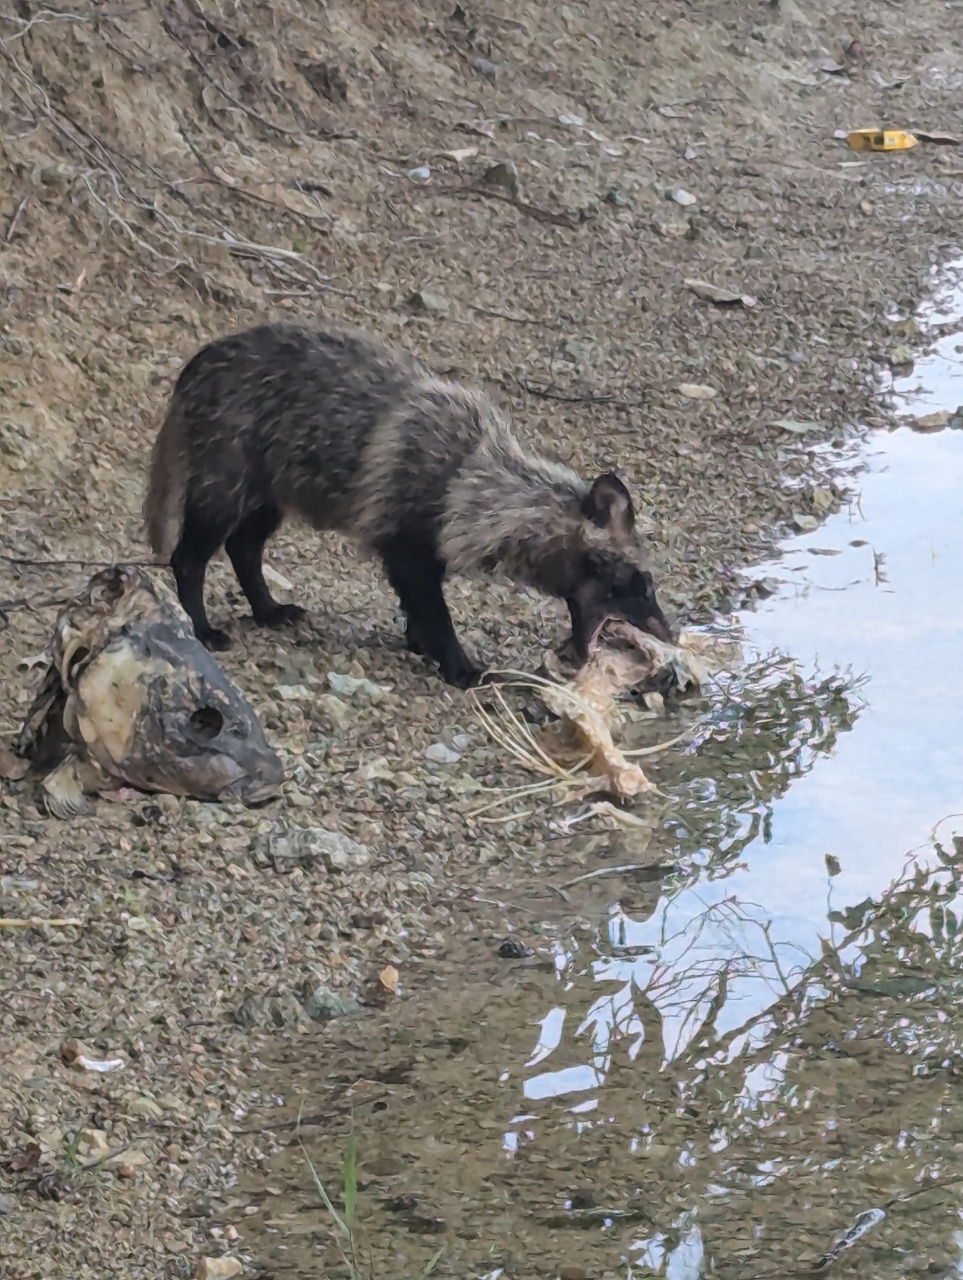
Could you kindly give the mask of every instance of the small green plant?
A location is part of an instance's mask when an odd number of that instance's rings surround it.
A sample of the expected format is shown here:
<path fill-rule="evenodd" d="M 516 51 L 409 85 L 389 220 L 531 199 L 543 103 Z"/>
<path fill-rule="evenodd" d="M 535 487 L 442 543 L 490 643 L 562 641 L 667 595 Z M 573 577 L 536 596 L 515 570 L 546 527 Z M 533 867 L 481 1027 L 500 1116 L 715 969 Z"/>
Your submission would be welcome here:
<path fill-rule="evenodd" d="M 352 1280 L 365 1280 L 365 1272 L 360 1268 L 356 1226 L 357 1186 L 357 1153 L 355 1141 L 351 1138 L 343 1169 L 342 1212 L 338 1212 L 303 1144 L 301 1147 L 315 1187 L 322 1203 L 331 1216 L 335 1225 L 334 1234 L 344 1263 Z M 415 1280 L 427 1280 L 444 1253 L 443 1245 L 433 1256 Z M 370 1263 L 365 1269 L 370 1280 L 373 1275 Z"/>

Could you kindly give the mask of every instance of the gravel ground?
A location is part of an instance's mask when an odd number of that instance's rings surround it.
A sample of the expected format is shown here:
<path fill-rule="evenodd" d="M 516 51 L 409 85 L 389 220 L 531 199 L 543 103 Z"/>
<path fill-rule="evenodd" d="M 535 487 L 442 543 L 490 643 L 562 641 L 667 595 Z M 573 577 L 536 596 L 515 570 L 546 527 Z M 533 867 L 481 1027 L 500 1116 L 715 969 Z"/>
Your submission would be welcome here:
<path fill-rule="evenodd" d="M 616 466 L 629 478 L 651 531 L 663 602 L 682 620 L 703 621 L 741 599 L 736 570 L 765 556 L 781 529 L 839 505 L 826 467 L 857 431 L 888 422 L 875 397 L 881 374 L 904 361 L 918 334 L 910 318 L 937 265 L 958 252 L 963 162 L 959 148 L 927 144 L 894 156 L 855 154 L 834 133 L 872 123 L 959 133 L 963 65 L 958 6 L 806 2 L 631 5 L 411 4 L 201 6 L 175 0 L 139 8 L 40 9 L 0 15 L 0 655 L 8 739 L 33 695 L 57 605 L 85 583 L 94 562 L 145 558 L 139 509 L 150 439 L 176 371 L 203 340 L 266 317 L 336 317 L 380 331 L 455 376 L 483 382 L 511 409 L 520 433 L 586 470 Z M 483 736 L 470 704 L 403 651 L 395 602 L 375 570 L 340 542 L 288 528 L 270 558 L 312 614 L 290 635 L 255 632 L 225 568 L 211 572 L 213 617 L 233 617 L 238 642 L 223 664 L 253 702 L 291 774 L 282 802 L 260 813 L 161 798 L 100 804 L 97 817 L 64 824 L 42 814 L 33 784 L 4 784 L 0 797 L 0 916 L 82 921 L 74 926 L 0 929 L 0 1272 L 15 1278 L 190 1275 L 199 1256 L 233 1249 L 232 1227 L 213 1240 L 192 1214 L 262 1168 L 271 1144 L 243 1131 L 246 1079 L 268 1042 L 347 998 L 391 999 L 378 973 L 431 955 L 438 932 L 457 927 L 468 888 L 497 879 L 506 858 L 538 864 L 544 823 L 484 824 L 467 817 L 466 796 L 524 779 Z M 502 586 L 453 583 L 450 597 L 469 646 L 488 662 L 533 669 L 564 633 L 558 606 Z M 105 1074 L 78 1067 L 71 1039 L 125 1067 Z M 756 301 L 719 306 L 692 279 Z M 350 836 L 340 844 L 290 836 L 303 826 Z M 386 691 L 344 693 L 343 676 L 365 677 Z M 442 740 L 461 758 L 445 765 L 425 755 Z"/>

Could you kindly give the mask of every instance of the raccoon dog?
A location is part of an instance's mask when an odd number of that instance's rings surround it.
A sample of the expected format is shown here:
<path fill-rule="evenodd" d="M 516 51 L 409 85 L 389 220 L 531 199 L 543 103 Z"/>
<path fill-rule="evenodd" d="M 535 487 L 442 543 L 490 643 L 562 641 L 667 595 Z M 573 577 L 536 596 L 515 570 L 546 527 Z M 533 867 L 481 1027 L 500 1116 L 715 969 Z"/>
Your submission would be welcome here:
<path fill-rule="evenodd" d="M 179 597 L 203 643 L 215 651 L 229 646 L 229 637 L 208 622 L 203 594 L 206 565 L 223 544 L 258 623 L 275 627 L 299 619 L 303 610 L 274 601 L 262 575 L 263 548 L 286 514 L 299 514 L 317 529 L 337 529 L 379 556 L 406 615 L 408 648 L 435 660 L 445 681 L 466 688 L 481 674 L 457 639 L 443 592 L 445 574 L 496 570 L 564 601 L 569 608 L 576 651 L 585 658 L 603 621 L 614 614 L 666 640 L 671 632 L 656 600 L 652 577 L 640 567 L 632 501 L 622 481 L 610 472 L 588 484 L 570 469 L 523 451 L 495 406 L 481 393 L 437 377 L 411 357 L 358 332 L 339 329 L 317 331 L 275 323 L 221 339 L 200 350 L 182 370 L 154 447 L 145 512 L 153 552 L 174 570 Z"/>

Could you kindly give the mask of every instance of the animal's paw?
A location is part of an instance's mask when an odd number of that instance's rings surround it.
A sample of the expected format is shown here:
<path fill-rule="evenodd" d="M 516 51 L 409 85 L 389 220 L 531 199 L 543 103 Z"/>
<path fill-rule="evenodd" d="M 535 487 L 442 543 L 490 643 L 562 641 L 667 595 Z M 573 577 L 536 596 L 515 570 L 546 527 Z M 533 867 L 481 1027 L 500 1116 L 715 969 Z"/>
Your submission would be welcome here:
<path fill-rule="evenodd" d="M 230 635 L 226 631 L 215 628 L 208 628 L 203 632 L 198 634 L 198 638 L 207 649 L 212 652 L 222 652 L 231 648 L 232 642 Z"/>
<path fill-rule="evenodd" d="M 258 624 L 272 628 L 281 628 L 299 622 L 305 615 L 305 609 L 293 604 L 278 604 L 271 609 L 258 614 L 255 619 Z"/>
<path fill-rule="evenodd" d="M 446 683 L 454 687 L 462 689 L 468 689 L 477 685 L 482 677 L 482 670 L 473 664 L 463 664 L 451 669 L 442 669 L 441 674 Z"/>

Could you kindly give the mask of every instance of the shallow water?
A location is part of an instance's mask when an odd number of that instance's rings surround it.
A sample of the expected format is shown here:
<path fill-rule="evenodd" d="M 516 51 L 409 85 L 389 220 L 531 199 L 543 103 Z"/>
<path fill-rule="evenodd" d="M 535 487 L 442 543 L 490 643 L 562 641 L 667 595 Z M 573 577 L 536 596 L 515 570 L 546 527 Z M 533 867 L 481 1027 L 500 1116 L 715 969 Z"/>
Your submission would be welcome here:
<path fill-rule="evenodd" d="M 747 667 L 714 691 L 691 746 L 658 776 L 669 803 L 648 846 L 628 833 L 553 840 L 538 884 L 517 869 L 477 904 L 473 930 L 428 961 L 420 991 L 382 1015 L 327 1031 L 315 1054 L 298 1045 L 267 1065 L 266 1094 L 283 1094 L 286 1110 L 317 1114 L 301 1131 L 324 1182 L 334 1190 L 350 1130 L 360 1153 L 364 1274 L 415 1276 L 443 1245 L 436 1273 L 464 1276 L 664 1276 L 668 1280 L 775 1275 L 963 1276 L 963 960 L 959 868 L 963 860 L 963 688 L 963 430 L 922 435 L 904 428 L 868 439 L 852 502 L 813 533 L 786 541 L 781 559 L 752 574 L 782 581 L 774 596 L 738 620 L 748 637 Z M 329 1236 L 330 1219 L 291 1147 L 277 1146 L 272 1165 L 279 1195 L 251 1222 L 265 1267 L 303 1275 L 344 1270 Z M 915 415 L 963 405 L 960 336 L 943 339 L 892 392 Z M 498 960 L 490 940 L 509 929 L 528 938 L 536 954 L 521 961 Z M 925 317 L 935 324 L 963 314 L 963 289 L 947 290 Z M 628 865 L 639 869 L 569 884 L 583 871 Z"/>

